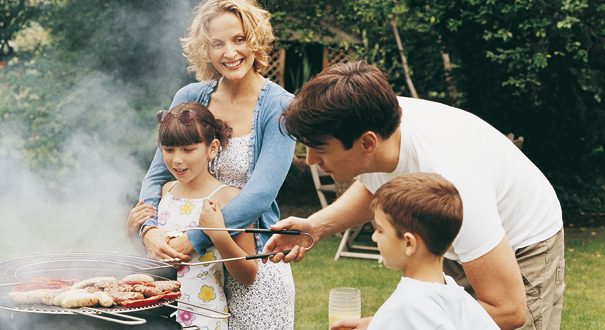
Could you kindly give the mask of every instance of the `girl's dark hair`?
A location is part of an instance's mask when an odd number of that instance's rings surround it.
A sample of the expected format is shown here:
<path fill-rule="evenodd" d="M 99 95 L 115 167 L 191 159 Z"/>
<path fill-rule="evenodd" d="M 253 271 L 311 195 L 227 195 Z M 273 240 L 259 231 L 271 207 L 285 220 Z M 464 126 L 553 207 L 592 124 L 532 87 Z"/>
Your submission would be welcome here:
<path fill-rule="evenodd" d="M 215 118 L 207 107 L 197 102 L 188 102 L 177 105 L 169 111 L 174 115 L 169 121 L 159 124 L 159 128 L 158 141 L 160 145 L 173 147 L 184 146 L 201 143 L 210 144 L 215 139 L 219 140 L 221 146 L 225 148 L 232 133 L 232 129 L 227 122 Z M 178 116 L 181 112 L 188 110 L 193 111 L 194 120 L 192 124 L 186 125 L 180 122 Z"/>

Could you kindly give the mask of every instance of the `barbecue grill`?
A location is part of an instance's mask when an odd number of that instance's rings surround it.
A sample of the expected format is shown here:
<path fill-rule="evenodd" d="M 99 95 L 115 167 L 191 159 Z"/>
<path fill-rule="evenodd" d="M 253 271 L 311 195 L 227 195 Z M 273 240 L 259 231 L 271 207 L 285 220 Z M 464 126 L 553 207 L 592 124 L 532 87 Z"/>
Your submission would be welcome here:
<path fill-rule="evenodd" d="M 7 296 L 14 284 L 41 277 L 68 279 L 84 279 L 93 277 L 112 276 L 120 278 L 133 273 L 141 273 L 150 275 L 156 280 L 176 280 L 176 268 L 168 263 L 142 257 L 113 254 L 78 253 L 69 253 L 65 254 L 42 254 L 0 262 L 0 323 L 3 329 L 30 329 L 34 328 L 53 329 L 124 329 L 128 328 L 161 329 L 181 329 L 181 325 L 168 316 L 175 310 L 168 306 L 175 305 L 174 300 L 160 302 L 143 307 L 129 308 L 116 306 L 109 308 L 88 308 L 72 309 L 39 304 L 33 305 L 17 305 Z"/>

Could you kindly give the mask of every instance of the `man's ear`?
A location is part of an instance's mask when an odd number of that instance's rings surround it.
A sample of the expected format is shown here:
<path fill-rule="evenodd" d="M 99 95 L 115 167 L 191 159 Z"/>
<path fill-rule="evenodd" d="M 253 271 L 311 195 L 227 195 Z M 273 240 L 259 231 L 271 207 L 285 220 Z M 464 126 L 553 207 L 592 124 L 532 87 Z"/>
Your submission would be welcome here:
<path fill-rule="evenodd" d="M 378 141 L 378 137 L 377 134 L 372 131 L 368 131 L 364 133 L 363 133 L 359 139 L 362 149 L 365 152 L 372 152 L 376 149 Z"/>
<path fill-rule="evenodd" d="M 211 159 L 215 158 L 218 153 L 220 147 L 220 143 L 218 139 L 214 139 L 210 144 L 208 150 L 208 155 L 209 159 Z"/>
<path fill-rule="evenodd" d="M 413 234 L 409 232 L 405 232 L 403 235 L 404 252 L 406 256 L 410 257 L 416 253 L 418 243 L 416 238 Z"/>

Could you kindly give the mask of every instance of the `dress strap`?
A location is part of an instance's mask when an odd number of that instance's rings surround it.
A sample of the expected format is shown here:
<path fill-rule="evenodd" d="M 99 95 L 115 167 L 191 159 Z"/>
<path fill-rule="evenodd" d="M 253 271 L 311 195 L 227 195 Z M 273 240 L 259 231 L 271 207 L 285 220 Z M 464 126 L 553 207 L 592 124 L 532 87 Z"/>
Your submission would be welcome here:
<path fill-rule="evenodd" d="M 168 192 L 170 192 L 178 182 L 179 181 L 174 181 L 176 182 L 172 182 L 174 183 L 169 187 Z"/>
<path fill-rule="evenodd" d="M 204 199 L 211 199 L 214 195 L 215 194 L 221 189 L 228 186 L 229 185 L 223 184 L 222 184 L 214 190 L 210 195 L 209 195 Z"/>

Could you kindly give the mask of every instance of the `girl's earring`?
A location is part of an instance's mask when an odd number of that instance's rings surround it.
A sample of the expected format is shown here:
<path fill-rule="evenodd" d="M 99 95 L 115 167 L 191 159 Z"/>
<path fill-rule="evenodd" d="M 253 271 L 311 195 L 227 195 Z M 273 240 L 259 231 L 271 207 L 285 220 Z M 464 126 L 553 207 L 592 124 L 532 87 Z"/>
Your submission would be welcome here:
<path fill-rule="evenodd" d="M 217 157 L 214 157 L 209 163 L 209 173 L 212 175 L 216 175 L 216 165 Z"/>

